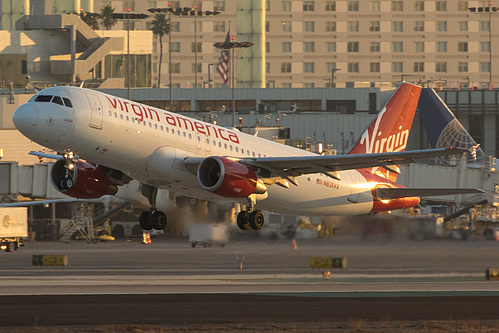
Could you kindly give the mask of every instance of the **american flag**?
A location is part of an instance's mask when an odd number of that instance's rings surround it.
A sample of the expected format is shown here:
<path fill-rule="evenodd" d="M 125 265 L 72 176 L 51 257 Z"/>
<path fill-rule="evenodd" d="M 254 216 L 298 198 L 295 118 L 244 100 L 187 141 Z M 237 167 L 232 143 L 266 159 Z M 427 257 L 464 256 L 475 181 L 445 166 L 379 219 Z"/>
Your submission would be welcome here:
<path fill-rule="evenodd" d="M 476 160 L 476 154 L 477 150 L 480 145 L 481 144 L 478 144 L 471 147 L 471 154 L 474 160 Z"/>
<path fill-rule="evenodd" d="M 226 49 L 222 49 L 222 50 L 220 54 L 219 61 L 216 68 L 218 72 L 221 76 L 225 85 L 227 84 L 229 77 L 229 59 L 230 51 Z M 224 43 L 230 43 L 230 29 L 228 32 Z"/>

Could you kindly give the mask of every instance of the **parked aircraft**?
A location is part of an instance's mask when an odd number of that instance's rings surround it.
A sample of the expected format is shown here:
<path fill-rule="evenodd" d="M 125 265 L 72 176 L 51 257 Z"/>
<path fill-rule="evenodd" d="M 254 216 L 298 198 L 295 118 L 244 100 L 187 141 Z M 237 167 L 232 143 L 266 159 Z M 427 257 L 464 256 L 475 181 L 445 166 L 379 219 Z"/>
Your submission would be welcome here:
<path fill-rule="evenodd" d="M 435 91 L 431 88 L 422 88 L 418 106 L 420 115 L 430 143 L 432 148 L 440 148 L 452 146 L 458 148 L 465 148 L 469 150 L 468 159 L 468 163 L 477 164 L 481 162 L 486 156 L 482 149 L 471 136 L 454 115 L 445 103 Z M 448 164 L 449 160 L 449 156 L 437 158 L 439 163 Z"/>
<path fill-rule="evenodd" d="M 242 229 L 261 229 L 264 224 L 263 210 L 289 214 L 314 216 L 347 214 L 352 215 L 380 212 L 414 206 L 419 203 L 418 195 L 439 195 L 477 193 L 476 189 L 409 189 L 394 182 L 400 164 L 412 163 L 414 159 L 459 154 L 462 150 L 450 148 L 404 152 L 421 89 L 417 86 L 403 82 L 346 156 L 323 156 L 242 133 L 234 128 L 226 128 L 100 92 L 76 87 L 53 87 L 42 90 L 15 111 L 13 118 L 15 126 L 29 139 L 61 153 L 51 171 L 52 184 L 61 192 L 76 198 L 96 198 L 108 194 L 115 195 L 118 187 L 134 179 L 142 183 L 142 192 L 148 199 L 152 209 L 141 214 L 140 223 L 144 229 L 163 229 L 167 221 L 165 213 L 157 209 L 157 189 L 166 189 L 174 193 L 211 201 L 229 201 L 241 203 L 247 207 L 237 215 L 237 224 Z"/>

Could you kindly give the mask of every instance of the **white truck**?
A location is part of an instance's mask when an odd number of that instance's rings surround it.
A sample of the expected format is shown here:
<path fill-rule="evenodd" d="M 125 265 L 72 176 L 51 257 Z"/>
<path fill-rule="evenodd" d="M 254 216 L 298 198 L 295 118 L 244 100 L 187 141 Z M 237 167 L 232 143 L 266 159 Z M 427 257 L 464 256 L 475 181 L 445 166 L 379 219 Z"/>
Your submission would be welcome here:
<path fill-rule="evenodd" d="M 27 207 L 2 207 L 0 210 L 0 249 L 9 252 L 15 251 L 18 248 L 24 246 L 24 238 L 28 237 Z"/>

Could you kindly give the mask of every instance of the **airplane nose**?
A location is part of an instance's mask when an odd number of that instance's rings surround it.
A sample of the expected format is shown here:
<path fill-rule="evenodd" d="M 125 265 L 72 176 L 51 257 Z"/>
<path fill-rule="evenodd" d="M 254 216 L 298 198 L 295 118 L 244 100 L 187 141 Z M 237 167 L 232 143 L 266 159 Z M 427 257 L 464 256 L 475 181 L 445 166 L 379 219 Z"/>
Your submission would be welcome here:
<path fill-rule="evenodd" d="M 29 104 L 23 104 L 17 108 L 13 115 L 13 120 L 14 124 L 19 131 L 24 134 L 31 132 L 38 124 L 39 117 L 39 113 L 38 109 L 34 106 Z"/>

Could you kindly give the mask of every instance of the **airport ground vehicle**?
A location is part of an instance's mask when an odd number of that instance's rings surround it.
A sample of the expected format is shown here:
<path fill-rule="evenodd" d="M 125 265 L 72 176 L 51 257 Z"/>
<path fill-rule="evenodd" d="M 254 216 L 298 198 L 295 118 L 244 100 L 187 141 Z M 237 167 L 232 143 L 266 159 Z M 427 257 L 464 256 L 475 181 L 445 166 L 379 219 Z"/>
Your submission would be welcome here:
<path fill-rule="evenodd" d="M 24 240 L 28 235 L 27 211 L 27 207 L 10 207 L 8 208 L 0 208 L 0 249 L 10 252 L 14 251 L 18 248 L 24 246 Z"/>

